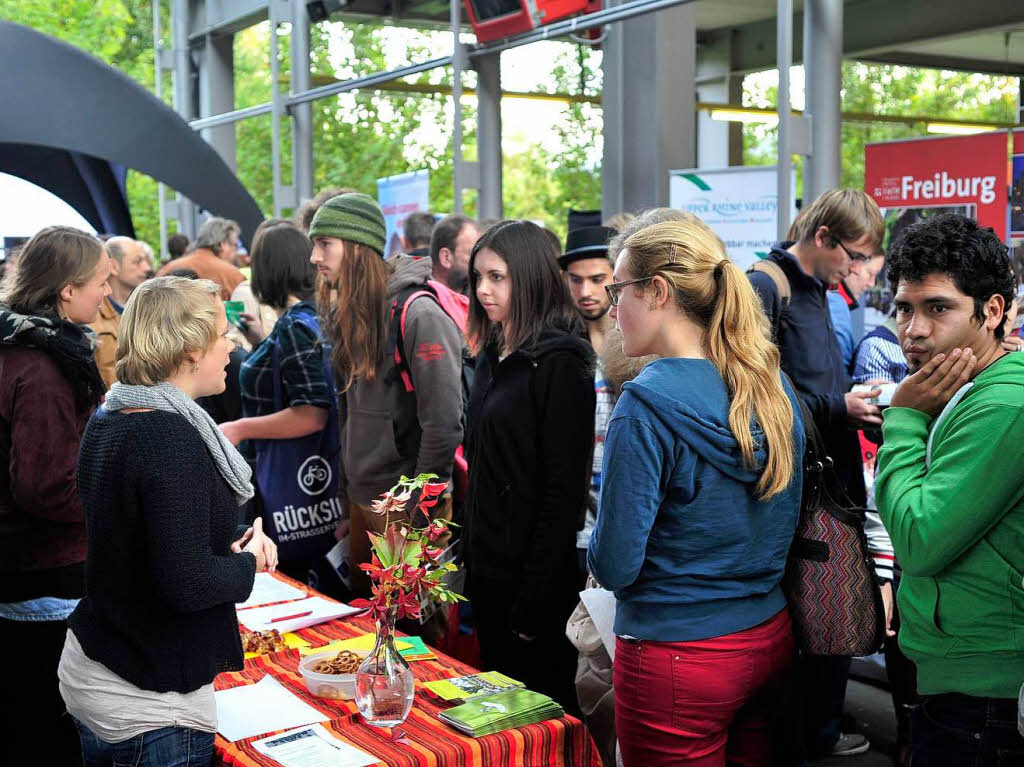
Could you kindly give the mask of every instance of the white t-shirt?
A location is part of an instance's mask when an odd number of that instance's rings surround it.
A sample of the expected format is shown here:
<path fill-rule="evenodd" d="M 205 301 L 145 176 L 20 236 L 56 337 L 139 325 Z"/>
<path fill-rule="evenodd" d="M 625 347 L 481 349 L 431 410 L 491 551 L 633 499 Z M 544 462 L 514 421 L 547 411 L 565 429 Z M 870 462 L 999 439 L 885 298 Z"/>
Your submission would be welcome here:
<path fill-rule="evenodd" d="M 212 683 L 186 694 L 174 692 L 156 692 L 142 689 L 119 677 L 102 664 L 92 660 L 85 653 L 73 632 L 69 628 L 58 669 L 60 692 L 70 714 L 85 725 L 105 743 L 119 743 L 149 731 L 169 727 L 183 727 L 212 733 L 217 731 L 217 713 Z"/>

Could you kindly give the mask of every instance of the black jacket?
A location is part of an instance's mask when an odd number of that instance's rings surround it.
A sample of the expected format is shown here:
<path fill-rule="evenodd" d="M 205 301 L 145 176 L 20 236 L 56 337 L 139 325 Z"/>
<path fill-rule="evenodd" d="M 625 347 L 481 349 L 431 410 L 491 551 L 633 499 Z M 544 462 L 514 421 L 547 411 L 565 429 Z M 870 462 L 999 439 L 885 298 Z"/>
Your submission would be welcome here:
<path fill-rule="evenodd" d="M 788 309 L 783 312 L 777 286 L 765 272 L 749 272 L 749 278 L 763 305 L 772 327 L 772 332 L 780 351 L 782 369 L 792 380 L 801 399 L 805 402 L 825 440 L 826 448 L 851 499 L 856 505 L 863 505 L 866 500 L 861 454 L 856 432 L 849 429 L 844 395 L 850 388 L 850 381 L 834 331 L 828 305 L 827 286 L 803 271 L 793 255 L 786 250 L 793 242 L 776 243 L 768 257 L 782 268 L 790 283 L 791 297 Z"/>
<path fill-rule="evenodd" d="M 237 500 L 218 470 L 198 431 L 179 414 L 157 411 L 129 414 L 100 410 L 91 418 L 82 440 L 78 468 L 78 484 L 87 525 L 86 594 L 68 621 L 87 656 L 127 681 L 148 691 L 189 693 L 213 681 L 219 672 L 241 670 L 244 661 L 234 604 L 250 596 L 257 562 L 251 552 L 232 553 L 229 546 L 239 537 Z"/>
<path fill-rule="evenodd" d="M 576 530 L 587 501 L 587 482 L 593 446 L 595 395 L 593 380 L 594 356 L 588 343 L 573 333 L 547 328 L 534 346 L 516 351 L 499 363 L 493 344 L 479 356 L 470 403 L 467 447 L 470 471 L 465 523 L 465 551 L 469 576 L 507 583 L 512 625 L 522 633 L 534 635 L 560 620 L 562 632 L 577 584 Z"/>

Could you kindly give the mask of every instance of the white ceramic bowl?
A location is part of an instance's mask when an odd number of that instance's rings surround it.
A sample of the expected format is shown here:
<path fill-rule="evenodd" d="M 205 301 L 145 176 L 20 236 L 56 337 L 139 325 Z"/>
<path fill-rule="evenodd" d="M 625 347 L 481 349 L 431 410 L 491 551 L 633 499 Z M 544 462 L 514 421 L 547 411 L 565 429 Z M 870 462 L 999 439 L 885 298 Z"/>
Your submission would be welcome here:
<path fill-rule="evenodd" d="M 320 697 L 331 699 L 353 700 L 355 693 L 355 673 L 349 674 L 325 674 L 312 671 L 311 667 L 320 661 L 333 658 L 337 655 L 337 651 L 314 654 L 307 656 L 300 661 L 299 670 L 310 692 Z"/>

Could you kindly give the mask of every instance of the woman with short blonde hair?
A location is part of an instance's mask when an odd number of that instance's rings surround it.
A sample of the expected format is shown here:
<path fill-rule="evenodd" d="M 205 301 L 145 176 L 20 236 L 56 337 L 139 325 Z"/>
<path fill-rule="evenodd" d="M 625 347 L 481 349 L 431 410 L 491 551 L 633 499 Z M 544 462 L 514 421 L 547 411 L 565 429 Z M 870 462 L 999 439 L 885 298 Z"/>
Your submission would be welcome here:
<path fill-rule="evenodd" d="M 143 291 L 147 300 L 135 303 L 133 311 L 122 316 L 115 362 L 117 380 L 126 385 L 155 386 L 171 377 L 187 354 L 207 349 L 216 341 L 220 286 L 209 280 L 192 280 L 176 277 L 168 277 L 143 283 L 137 290 Z"/>
<path fill-rule="evenodd" d="M 660 222 L 629 235 L 617 259 L 613 283 L 607 287 L 626 356 L 657 355 L 632 382 L 625 384 L 608 427 L 600 508 L 587 559 L 592 573 L 617 599 L 614 675 L 616 728 L 625 765 L 725 764 L 727 751 L 730 763 L 771 764 L 769 714 L 792 662 L 793 638 L 780 582 L 800 509 L 803 429 L 795 394 L 783 375 L 760 303 L 743 272 L 727 258 L 721 241 L 699 221 Z"/>
<path fill-rule="evenodd" d="M 86 764 L 209 765 L 217 725 L 212 683 L 218 672 L 243 668 L 234 604 L 248 598 L 256 573 L 276 567 L 276 547 L 263 535 L 259 520 L 248 530 L 238 528 L 239 506 L 251 497 L 250 468 L 194 398 L 222 393 L 232 343 L 226 338 L 227 322 L 218 286 L 211 281 L 166 277 L 149 280 L 134 291 L 123 312 L 115 364 L 118 379 L 89 423 L 83 436 L 78 469 L 79 487 L 88 530 L 85 597 L 71 616 L 58 674 L 61 694 L 78 727 Z"/>

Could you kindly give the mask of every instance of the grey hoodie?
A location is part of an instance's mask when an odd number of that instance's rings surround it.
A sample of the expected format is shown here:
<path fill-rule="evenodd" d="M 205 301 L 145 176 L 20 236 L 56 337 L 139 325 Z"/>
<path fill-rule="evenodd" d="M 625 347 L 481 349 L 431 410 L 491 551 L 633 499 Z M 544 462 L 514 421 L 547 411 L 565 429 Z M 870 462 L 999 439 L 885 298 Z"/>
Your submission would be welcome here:
<path fill-rule="evenodd" d="M 463 438 L 461 369 L 464 341 L 460 329 L 432 298 L 424 297 L 412 301 L 407 312 L 403 347 L 416 392 L 408 393 L 400 377 L 392 374 L 395 364 L 392 349 L 386 349 L 374 380 L 357 380 L 344 396 L 341 431 L 341 463 L 349 500 L 365 506 L 391 488 L 401 475 L 412 476 L 422 473 L 433 473 L 444 479 L 451 477 L 454 452 Z M 392 260 L 395 270 L 388 283 L 388 313 L 398 293 L 410 287 L 424 284 L 431 272 L 431 259 L 402 255 Z"/>

